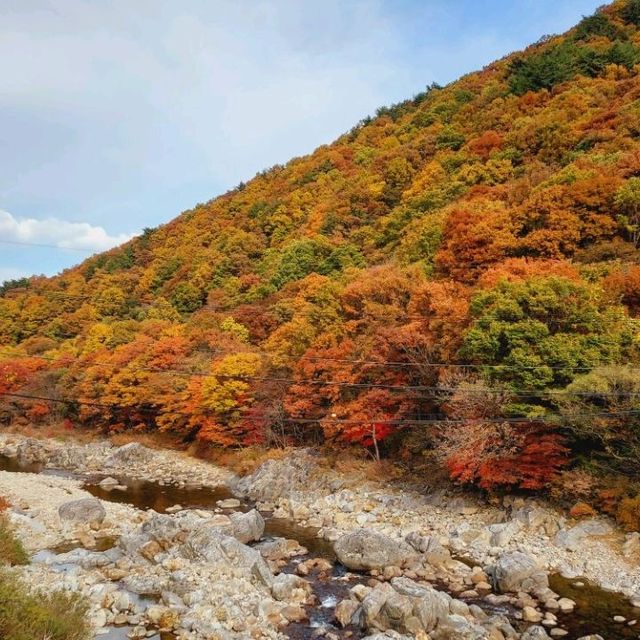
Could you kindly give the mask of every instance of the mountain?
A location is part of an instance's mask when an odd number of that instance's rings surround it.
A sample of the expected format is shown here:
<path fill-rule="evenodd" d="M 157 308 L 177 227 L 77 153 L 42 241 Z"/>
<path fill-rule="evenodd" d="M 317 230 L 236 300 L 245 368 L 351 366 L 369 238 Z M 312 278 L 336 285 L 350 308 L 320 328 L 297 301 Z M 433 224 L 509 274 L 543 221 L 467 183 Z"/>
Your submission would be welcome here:
<path fill-rule="evenodd" d="M 327 442 L 362 445 L 375 455 L 424 457 L 456 479 L 490 489 L 505 484 L 533 490 L 561 481 L 574 488 L 587 473 L 632 477 L 640 471 L 640 113 L 640 0 L 609 4 L 562 36 L 551 36 L 444 87 L 434 86 L 404 102 L 381 109 L 331 144 L 256 175 L 252 180 L 56 277 L 5 284 L 0 299 L 0 385 L 3 421 L 55 422 L 111 430 L 169 431 L 186 439 L 227 446 Z M 619 498 L 633 499 L 629 480 Z"/>

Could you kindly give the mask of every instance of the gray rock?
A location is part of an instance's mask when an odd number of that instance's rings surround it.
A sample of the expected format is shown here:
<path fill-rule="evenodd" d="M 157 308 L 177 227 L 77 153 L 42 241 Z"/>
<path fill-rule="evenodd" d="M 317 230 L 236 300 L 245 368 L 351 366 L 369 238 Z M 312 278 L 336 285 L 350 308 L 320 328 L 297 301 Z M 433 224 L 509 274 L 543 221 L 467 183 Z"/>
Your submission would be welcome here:
<path fill-rule="evenodd" d="M 335 541 L 334 548 L 336 555 L 341 563 L 349 569 L 366 571 L 374 569 L 383 569 L 388 566 L 405 566 L 419 557 L 415 549 L 405 542 L 395 540 L 371 530 L 362 529 L 343 535 Z"/>
<path fill-rule="evenodd" d="M 346 627 L 353 622 L 354 616 L 360 605 L 355 600 L 347 599 L 340 602 L 335 608 L 335 617 L 342 627 Z"/>
<path fill-rule="evenodd" d="M 114 488 L 119 485 L 119 481 L 116 479 L 112 477 L 107 477 L 105 478 L 99 482 L 99 486 L 105 489 L 109 490 Z"/>
<path fill-rule="evenodd" d="M 512 520 L 505 523 L 495 524 L 488 527 L 491 534 L 490 541 L 490 545 L 494 547 L 505 547 L 522 528 L 522 523 L 518 520 Z"/>
<path fill-rule="evenodd" d="M 69 445 L 52 451 L 47 457 L 47 462 L 48 466 L 77 470 L 85 467 L 87 463 L 88 453 L 84 447 L 80 446 Z"/>
<path fill-rule="evenodd" d="M 546 631 L 543 627 L 538 625 L 528 627 L 521 636 L 520 640 L 550 640 L 549 636 Z"/>
<path fill-rule="evenodd" d="M 534 531 L 543 531 L 549 535 L 554 535 L 560 527 L 558 516 L 553 512 L 547 509 L 542 508 L 534 504 L 528 504 L 518 509 L 513 512 L 513 519 L 521 523 L 526 529 Z"/>
<path fill-rule="evenodd" d="M 450 615 L 443 619 L 438 626 L 430 635 L 433 640 L 484 640 L 488 637 L 487 630 L 481 626 L 470 621 L 460 615 Z"/>
<path fill-rule="evenodd" d="M 232 524 L 233 536 L 244 544 L 253 541 L 258 541 L 264 533 L 265 525 L 264 517 L 255 509 L 245 513 L 234 512 L 229 516 Z"/>
<path fill-rule="evenodd" d="M 144 523 L 141 529 L 142 534 L 149 539 L 153 539 L 162 547 L 166 549 L 174 544 L 184 530 L 181 526 L 182 521 L 175 517 L 163 514 L 153 514 L 146 523 Z"/>
<path fill-rule="evenodd" d="M 548 576 L 531 556 L 522 552 L 517 551 L 503 554 L 499 557 L 491 572 L 493 577 L 494 587 L 503 592 L 524 592 L 543 587 L 548 587 Z"/>
<path fill-rule="evenodd" d="M 119 447 L 112 452 L 104 461 L 105 466 L 114 466 L 139 463 L 145 463 L 150 461 L 153 456 L 153 451 L 136 442 L 132 442 Z"/>
<path fill-rule="evenodd" d="M 383 614 L 382 610 L 387 600 L 394 592 L 394 591 L 388 583 L 380 583 L 369 592 L 364 598 L 361 604 L 361 625 L 368 629 L 375 628 L 383 629 L 391 627 L 388 618 Z"/>
<path fill-rule="evenodd" d="M 106 515 L 106 511 L 100 500 L 93 498 L 84 498 L 64 503 L 59 507 L 58 512 L 60 519 L 67 521 L 90 524 L 98 524 L 104 521 Z"/>
<path fill-rule="evenodd" d="M 432 631 L 439 623 L 442 620 L 449 615 L 451 603 L 453 599 L 446 593 L 439 591 L 428 585 L 419 585 L 407 578 L 394 578 L 391 583 L 396 592 L 413 600 L 413 614 L 418 620 L 422 629 L 428 632 Z"/>
<path fill-rule="evenodd" d="M 18 444 L 15 451 L 18 461 L 23 464 L 29 464 L 39 462 L 43 462 L 46 460 L 48 451 L 44 443 L 33 438 L 27 438 Z"/>
<path fill-rule="evenodd" d="M 257 583 L 270 587 L 273 581 L 273 576 L 269 568 L 259 552 L 243 544 L 234 537 L 228 536 L 205 524 L 200 525 L 190 532 L 185 542 L 180 548 L 182 555 L 192 560 L 205 560 L 212 563 L 221 563 L 247 570 Z"/>
<path fill-rule="evenodd" d="M 275 577 L 272 583 L 271 588 L 272 595 L 276 600 L 289 602 L 294 601 L 303 602 L 311 592 L 311 585 L 305 580 L 294 574 L 282 573 Z"/>
<path fill-rule="evenodd" d="M 438 566 L 451 560 L 451 555 L 448 549 L 443 546 L 435 536 L 421 536 L 416 532 L 412 532 L 406 536 L 405 541 L 417 551 L 425 555 L 425 559 L 430 565 Z"/>
<path fill-rule="evenodd" d="M 610 534 L 613 530 L 612 526 L 604 520 L 596 519 L 588 519 L 569 529 L 562 529 L 556 534 L 554 542 L 559 547 L 574 551 L 579 550 L 581 544 L 588 538 L 594 536 L 600 536 Z"/>
<path fill-rule="evenodd" d="M 227 498 L 229 499 L 219 500 L 216 503 L 217 506 L 223 509 L 234 509 L 240 507 L 241 503 L 237 498 Z"/>

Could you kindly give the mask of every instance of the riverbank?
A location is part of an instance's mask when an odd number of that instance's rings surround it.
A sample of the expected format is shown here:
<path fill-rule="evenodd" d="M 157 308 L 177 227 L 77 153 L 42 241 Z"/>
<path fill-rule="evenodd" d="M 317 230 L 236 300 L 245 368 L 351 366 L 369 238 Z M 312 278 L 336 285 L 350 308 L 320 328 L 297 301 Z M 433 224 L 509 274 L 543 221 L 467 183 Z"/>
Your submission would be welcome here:
<path fill-rule="evenodd" d="M 11 517 L 36 561 L 23 572 L 31 584 L 81 592 L 90 599 L 93 626 L 100 632 L 116 624 L 134 637 L 154 637 L 163 628 L 181 638 L 263 638 L 306 637 L 322 632 L 329 637 L 362 637 L 362 631 L 384 629 L 411 633 L 416 604 L 446 597 L 447 616 L 462 615 L 471 638 L 525 637 L 527 623 L 541 623 L 554 637 L 571 636 L 571 603 L 547 587 L 547 574 L 560 573 L 579 585 L 582 579 L 622 594 L 640 606 L 640 567 L 633 537 L 626 536 L 605 519 L 571 520 L 540 502 L 509 498 L 501 506 L 489 506 L 457 496 L 423 495 L 401 486 L 372 481 L 359 474 L 332 470 L 310 451 L 296 451 L 280 459 L 268 461 L 244 478 L 176 451 L 152 450 L 134 443 L 120 447 L 104 442 L 84 444 L 1 434 L 0 451 L 11 470 L 0 473 L 0 491 L 13 505 Z M 281 522 L 304 527 L 290 536 L 311 545 L 335 547 L 341 562 L 354 571 L 340 576 L 292 541 L 279 536 L 265 539 L 261 513 L 267 517 L 267 528 Z M 65 521 L 59 513 L 62 505 L 80 500 L 95 500 L 105 511 L 99 522 Z M 634 609 L 629 605 L 622 622 L 606 621 L 618 638 L 633 637 Z M 525 575 L 513 579 L 513 559 L 532 563 Z M 155 487 L 152 501 L 149 491 L 135 493 L 136 482 Z M 318 619 L 322 591 L 331 610 Z M 73 477 L 50 476 L 46 469 L 62 469 Z M 444 637 L 446 625 L 439 623 L 429 632 Z M 400 604 L 404 609 L 398 620 L 387 614 Z M 424 619 L 409 638 L 428 627 Z M 427 582 L 442 590 L 424 592 Z M 381 605 L 371 614 L 371 599 Z M 373 561 L 368 551 L 379 545 Z M 461 627 L 447 631 L 452 639 Z"/>

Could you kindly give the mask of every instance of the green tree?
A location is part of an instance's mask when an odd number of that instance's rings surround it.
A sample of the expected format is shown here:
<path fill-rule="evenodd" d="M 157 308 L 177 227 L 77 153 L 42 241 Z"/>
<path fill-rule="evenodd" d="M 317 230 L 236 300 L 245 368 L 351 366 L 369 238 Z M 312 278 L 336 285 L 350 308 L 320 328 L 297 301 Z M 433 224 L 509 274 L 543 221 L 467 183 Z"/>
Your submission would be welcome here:
<path fill-rule="evenodd" d="M 190 313 L 195 311 L 201 307 L 203 303 L 203 297 L 201 291 L 189 282 L 180 282 L 175 288 L 171 296 L 171 302 L 176 309 L 182 313 Z"/>
<path fill-rule="evenodd" d="M 460 351 L 461 356 L 475 363 L 493 365 L 487 369 L 487 377 L 502 381 L 513 389 L 529 389 L 543 391 L 550 386 L 563 386 L 572 380 L 580 369 L 587 370 L 602 364 L 612 363 L 635 354 L 634 338 L 640 325 L 628 317 L 621 306 L 605 307 L 600 303 L 599 292 L 593 285 L 578 283 L 559 277 L 546 278 L 533 278 L 524 282 L 501 282 L 492 289 L 477 293 L 471 302 L 471 311 L 474 321 L 466 335 Z"/>
<path fill-rule="evenodd" d="M 566 387 L 566 394 L 557 396 L 557 403 L 566 425 L 577 440 L 579 449 L 588 453 L 592 460 L 603 465 L 609 469 L 613 468 L 629 473 L 640 474 L 640 376 L 637 369 L 629 366 L 608 366 L 599 368 L 578 377 Z"/>
<path fill-rule="evenodd" d="M 640 247 L 640 178 L 636 177 L 632 177 L 625 182 L 618 190 L 616 195 L 615 202 L 619 210 L 618 220 L 621 226 L 630 240 L 636 248 Z"/>

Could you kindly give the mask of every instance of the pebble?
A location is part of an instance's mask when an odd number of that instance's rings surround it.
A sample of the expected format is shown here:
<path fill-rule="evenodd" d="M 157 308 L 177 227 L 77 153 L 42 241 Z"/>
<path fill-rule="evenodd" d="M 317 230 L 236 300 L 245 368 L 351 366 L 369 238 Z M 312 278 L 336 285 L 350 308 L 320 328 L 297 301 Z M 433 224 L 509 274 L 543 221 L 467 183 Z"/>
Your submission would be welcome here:
<path fill-rule="evenodd" d="M 522 610 L 522 619 L 527 622 L 540 622 L 542 619 L 542 614 L 534 608 L 530 606 L 525 606 Z"/>
<path fill-rule="evenodd" d="M 575 601 L 568 598 L 561 598 L 557 601 L 559 607 L 562 612 L 567 613 L 573 611 L 576 605 Z"/>
<path fill-rule="evenodd" d="M 624 623 L 626 620 L 627 619 L 623 616 L 619 615 L 614 615 L 613 618 L 614 622 L 619 623 Z"/>
<path fill-rule="evenodd" d="M 240 500 L 235 498 L 226 499 L 220 500 L 216 502 L 217 506 L 223 509 L 231 509 L 240 508 L 241 504 Z"/>

